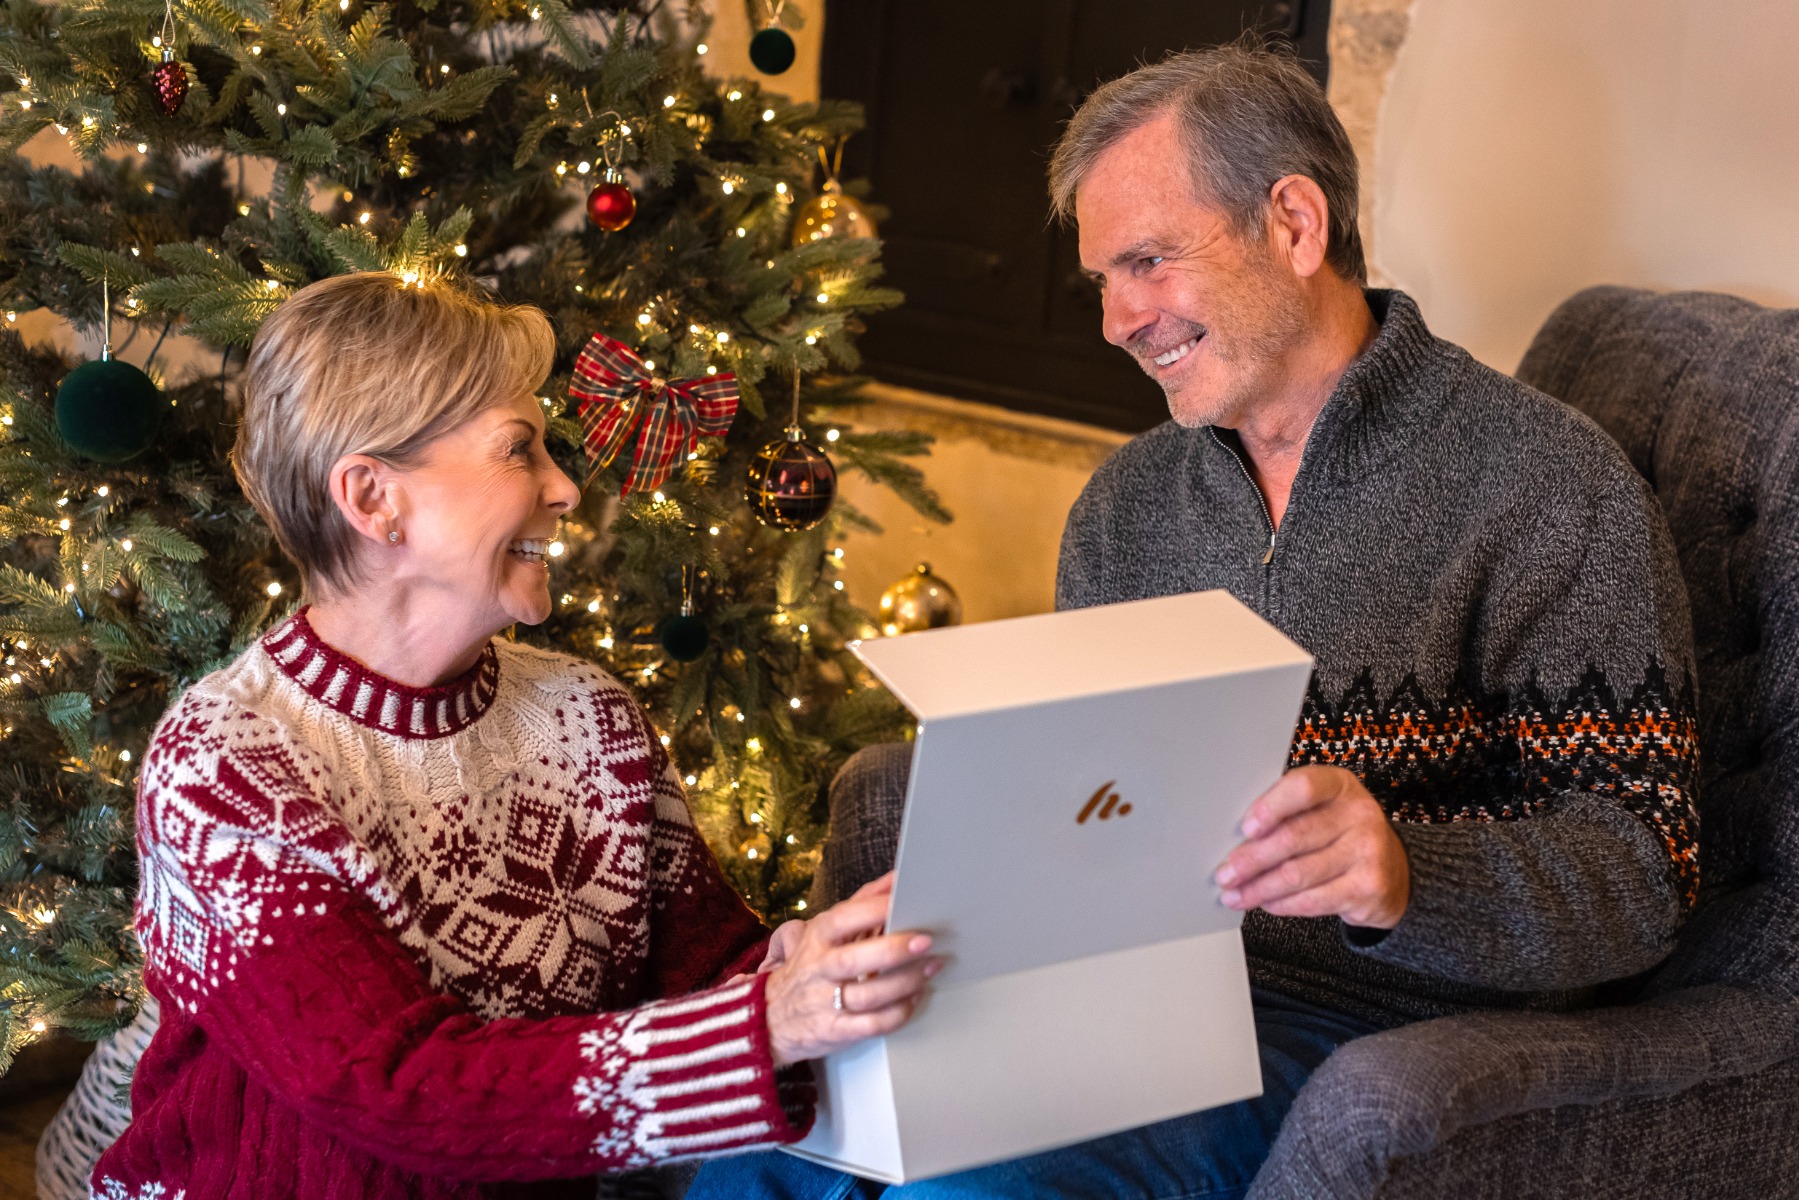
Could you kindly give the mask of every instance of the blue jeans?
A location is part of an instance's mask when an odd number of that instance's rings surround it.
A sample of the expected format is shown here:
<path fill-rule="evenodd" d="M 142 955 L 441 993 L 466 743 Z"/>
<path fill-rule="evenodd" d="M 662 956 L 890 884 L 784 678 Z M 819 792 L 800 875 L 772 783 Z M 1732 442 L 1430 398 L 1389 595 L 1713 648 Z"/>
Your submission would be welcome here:
<path fill-rule="evenodd" d="M 1352 1018 L 1259 988 L 1252 991 L 1265 1092 L 1259 1097 L 1012 1161 L 894 1187 L 839 1172 L 774 1150 L 712 1161 L 703 1166 L 686 1195 L 688 1200 L 934 1200 L 1029 1196 L 1089 1200 L 1108 1196 L 1148 1200 L 1236 1200 L 1244 1194 L 1267 1155 L 1299 1088 L 1336 1047 L 1376 1028 Z"/>

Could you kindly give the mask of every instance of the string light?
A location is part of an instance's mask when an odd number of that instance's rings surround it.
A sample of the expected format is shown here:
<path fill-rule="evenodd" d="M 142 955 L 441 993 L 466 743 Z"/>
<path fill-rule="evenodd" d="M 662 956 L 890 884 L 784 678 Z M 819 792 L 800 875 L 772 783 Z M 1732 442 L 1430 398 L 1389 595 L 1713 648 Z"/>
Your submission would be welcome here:
<path fill-rule="evenodd" d="M 783 182 L 778 182 L 775 187 L 776 194 L 784 196 L 788 193 L 787 185 Z"/>
<path fill-rule="evenodd" d="M 805 338 L 805 344 L 810 345 L 816 344 L 817 339 L 816 335 L 808 334 Z"/>
<path fill-rule="evenodd" d="M 763 122 L 771 122 L 775 115 L 773 108 L 763 109 L 762 116 Z"/>
<path fill-rule="evenodd" d="M 796 910 L 803 911 L 807 908 L 807 900 L 801 899 L 795 904 Z"/>
<path fill-rule="evenodd" d="M 735 231 L 736 236 L 740 238 L 747 236 L 747 231 L 745 227 L 741 226 L 738 226 Z"/>
<path fill-rule="evenodd" d="M 671 742 L 670 736 L 666 734 L 661 734 L 659 740 L 661 745 L 666 748 L 670 746 Z"/>
<path fill-rule="evenodd" d="M 120 753 L 121 760 L 125 762 L 130 762 L 132 759 L 132 754 L 130 750 L 122 750 Z"/>
<path fill-rule="evenodd" d="M 140 155 L 146 154 L 148 148 L 147 143 L 139 142 L 136 147 L 137 151 Z"/>
<path fill-rule="evenodd" d="M 108 485 L 101 485 L 97 490 L 97 495 L 103 498 L 107 497 L 110 493 L 110 489 Z"/>
<path fill-rule="evenodd" d="M 589 602 L 586 609 L 591 613 L 598 613 L 600 606 L 600 602 L 596 599 Z"/>
<path fill-rule="evenodd" d="M 646 311 L 639 314 L 637 318 L 637 324 L 646 326 L 651 323 L 652 317 L 650 313 Z"/>
<path fill-rule="evenodd" d="M 708 53 L 709 48 L 707 44 L 701 43 L 696 46 L 696 54 L 703 56 Z"/>
<path fill-rule="evenodd" d="M 731 181 L 726 180 L 722 182 L 721 187 L 723 194 L 728 195 L 733 194 L 734 186 Z"/>
<path fill-rule="evenodd" d="M 458 243 L 454 248 L 454 252 L 457 257 L 466 257 L 468 253 L 468 246 L 464 243 Z"/>
<path fill-rule="evenodd" d="M 751 824 L 761 824 L 763 821 L 763 815 L 759 812 L 752 812 L 748 818 Z"/>
<path fill-rule="evenodd" d="M 370 222 L 373 214 L 369 211 L 365 210 L 359 215 L 358 220 L 359 224 L 366 225 Z"/>
<path fill-rule="evenodd" d="M 654 503 L 660 504 L 666 502 L 666 496 L 662 491 L 658 490 L 653 493 L 652 499 Z"/>
<path fill-rule="evenodd" d="M 277 110 L 278 115 L 286 116 L 287 106 L 283 103 L 278 103 Z"/>
<path fill-rule="evenodd" d="M 730 339 L 730 334 L 726 331 L 720 331 L 716 336 L 716 341 L 721 345 L 729 343 Z"/>
<path fill-rule="evenodd" d="M 608 634 L 600 638 L 598 643 L 601 649 L 606 650 L 611 650 L 614 645 L 614 639 Z"/>
<path fill-rule="evenodd" d="M 797 697 L 790 698 L 790 708 L 797 710 L 801 708 L 803 702 Z"/>
<path fill-rule="evenodd" d="M 261 56 L 263 49 L 261 45 L 254 45 L 250 47 L 250 49 L 253 56 Z"/>
<path fill-rule="evenodd" d="M 697 782 L 697 778 L 694 774 L 689 774 L 684 777 L 684 781 L 687 786 L 694 786 Z"/>
<path fill-rule="evenodd" d="M 282 584 L 278 581 L 271 581 L 265 588 L 266 593 L 271 597 L 278 597 L 282 592 Z"/>
<path fill-rule="evenodd" d="M 824 291 L 817 294 L 816 300 L 820 304 L 824 304 L 828 303 L 830 299 L 830 295 Z"/>
<path fill-rule="evenodd" d="M 668 108 L 672 108 L 676 102 L 676 98 L 673 94 L 665 96 L 663 103 L 663 107 Z"/>
<path fill-rule="evenodd" d="M 561 541 L 552 541 L 546 549 L 550 557 L 559 557 L 564 554 L 566 547 Z"/>
<path fill-rule="evenodd" d="M 733 89 L 728 94 L 727 98 L 732 101 L 736 101 L 742 99 L 742 91 Z"/>
<path fill-rule="evenodd" d="M 713 365 L 708 365 L 706 373 L 710 376 L 718 375 L 718 368 Z"/>
<path fill-rule="evenodd" d="M 584 160 L 577 163 L 576 168 L 577 173 L 584 175 L 590 172 L 591 168 L 591 162 Z"/>
<path fill-rule="evenodd" d="M 123 540 L 120 544 L 123 551 L 128 553 L 132 551 L 134 547 L 134 542 L 128 538 Z"/>
<path fill-rule="evenodd" d="M 712 536 L 719 536 L 720 532 L 720 527 L 714 525 L 709 527 L 709 534 Z"/>

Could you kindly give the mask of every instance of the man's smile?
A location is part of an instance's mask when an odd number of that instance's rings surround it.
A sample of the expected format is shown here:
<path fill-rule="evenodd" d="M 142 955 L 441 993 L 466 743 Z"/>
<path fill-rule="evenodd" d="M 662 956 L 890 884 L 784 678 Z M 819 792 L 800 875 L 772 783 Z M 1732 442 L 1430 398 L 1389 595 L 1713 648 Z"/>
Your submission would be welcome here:
<path fill-rule="evenodd" d="M 1165 368 L 1171 366 L 1187 356 L 1190 352 L 1196 348 L 1204 335 L 1202 334 L 1191 338 L 1164 352 L 1154 356 L 1153 361 L 1159 366 Z"/>

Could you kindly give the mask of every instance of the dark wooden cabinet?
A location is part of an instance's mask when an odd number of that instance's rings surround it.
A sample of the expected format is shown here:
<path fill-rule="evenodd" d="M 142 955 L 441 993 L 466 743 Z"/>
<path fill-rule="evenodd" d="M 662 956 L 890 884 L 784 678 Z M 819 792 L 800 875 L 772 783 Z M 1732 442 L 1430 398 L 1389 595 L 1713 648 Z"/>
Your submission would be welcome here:
<path fill-rule="evenodd" d="M 870 375 L 895 383 L 1124 430 L 1144 430 L 1167 417 L 1163 394 L 1124 353 L 1102 340 L 1098 295 L 1078 272 L 1076 234 L 1049 223 L 1045 173 L 1051 148 L 1070 112 L 1095 85 L 1175 49 L 1225 42 L 1249 27 L 1290 39 L 1322 80 L 1329 0 L 828 0 L 822 78 L 823 94 L 863 102 L 869 125 L 845 153 L 845 176 L 871 179 L 874 199 L 892 211 L 882 230 L 890 281 L 908 295 L 903 308 L 873 316 L 861 343 Z"/>

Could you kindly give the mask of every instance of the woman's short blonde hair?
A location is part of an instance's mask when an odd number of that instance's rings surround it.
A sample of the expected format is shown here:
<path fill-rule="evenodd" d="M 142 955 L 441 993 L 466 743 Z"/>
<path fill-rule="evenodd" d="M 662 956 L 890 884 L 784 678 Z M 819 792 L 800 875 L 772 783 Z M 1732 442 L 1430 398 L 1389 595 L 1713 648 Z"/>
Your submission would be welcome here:
<path fill-rule="evenodd" d="M 554 335 L 545 314 L 531 306 L 503 306 L 448 284 L 410 285 L 388 272 L 364 272 L 328 278 L 300 289 L 264 321 L 249 353 L 241 425 L 231 459 L 241 486 L 301 572 L 308 594 L 355 581 L 357 535 L 339 512 L 328 491 L 331 468 L 345 454 L 365 454 L 400 467 L 408 466 L 430 440 L 490 406 L 509 403 L 542 384 L 554 358 Z"/>

